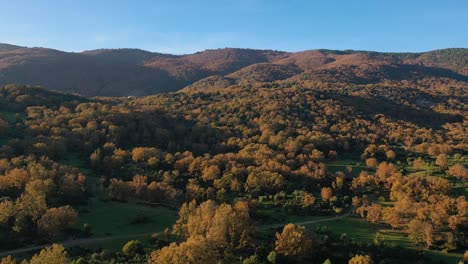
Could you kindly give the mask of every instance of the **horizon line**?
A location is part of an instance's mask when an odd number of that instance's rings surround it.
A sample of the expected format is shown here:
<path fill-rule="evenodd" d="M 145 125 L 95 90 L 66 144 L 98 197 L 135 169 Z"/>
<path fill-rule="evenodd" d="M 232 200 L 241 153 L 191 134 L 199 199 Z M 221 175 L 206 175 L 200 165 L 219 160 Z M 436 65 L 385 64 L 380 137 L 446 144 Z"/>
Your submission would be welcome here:
<path fill-rule="evenodd" d="M 396 54 L 400 53 L 420 54 L 435 51 L 441 50 L 456 49 L 468 49 L 468 48 L 464 47 L 453 47 L 439 48 L 430 50 L 418 51 L 379 51 L 375 50 L 355 49 L 338 49 L 320 48 L 316 48 L 301 50 L 291 51 L 269 48 L 255 48 L 233 47 L 229 47 L 209 48 L 202 50 L 186 53 L 168 53 L 141 48 L 133 47 L 104 47 L 92 49 L 76 50 L 68 50 L 48 47 L 42 46 L 23 46 L 23 45 L 0 42 L 0 45 L 4 45 L 15 46 L 15 47 L 32 49 L 36 48 L 41 49 L 46 49 L 58 51 L 68 53 L 83 53 L 92 51 L 107 50 L 138 50 L 153 53 L 168 55 L 181 56 L 194 54 L 214 50 L 232 49 L 243 50 L 272 51 L 282 52 L 289 53 L 297 53 L 309 51 L 334 51 L 345 52 L 349 51 L 356 52 L 364 52 L 387 53 L 391 53 Z"/>

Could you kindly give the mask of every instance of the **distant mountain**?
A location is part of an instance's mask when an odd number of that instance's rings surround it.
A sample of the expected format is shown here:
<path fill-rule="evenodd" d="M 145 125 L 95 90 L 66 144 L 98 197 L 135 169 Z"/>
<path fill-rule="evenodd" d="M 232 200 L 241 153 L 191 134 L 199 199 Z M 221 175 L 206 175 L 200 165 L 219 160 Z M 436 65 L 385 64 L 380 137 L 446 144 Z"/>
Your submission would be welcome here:
<path fill-rule="evenodd" d="M 371 83 L 375 81 L 411 79 L 426 77 L 437 77 L 450 78 L 466 82 L 468 77 L 468 49 L 448 49 L 419 53 L 385 53 L 362 51 L 349 51 L 315 50 L 292 53 L 279 51 L 229 48 L 204 51 L 187 55 L 175 55 L 156 53 L 135 49 L 103 49 L 75 53 L 43 48 L 28 48 L 5 44 L 0 44 L 0 85 L 14 83 L 46 87 L 50 89 L 90 96 L 109 96 L 146 95 L 164 92 L 174 92 L 186 87 L 185 91 L 192 89 L 202 89 L 220 85 L 227 86 L 242 82 L 270 82 L 295 77 L 335 81 L 337 80 L 354 83 Z"/>
<path fill-rule="evenodd" d="M 18 49 L 23 47 L 8 44 L 4 44 L 0 43 L 0 52 L 4 52 L 13 50 Z"/>
<path fill-rule="evenodd" d="M 431 66 L 450 69 L 458 72 L 464 75 L 468 75 L 468 49 L 445 49 L 441 50 L 437 50 L 424 53 L 417 57 L 415 61 L 427 66 Z"/>

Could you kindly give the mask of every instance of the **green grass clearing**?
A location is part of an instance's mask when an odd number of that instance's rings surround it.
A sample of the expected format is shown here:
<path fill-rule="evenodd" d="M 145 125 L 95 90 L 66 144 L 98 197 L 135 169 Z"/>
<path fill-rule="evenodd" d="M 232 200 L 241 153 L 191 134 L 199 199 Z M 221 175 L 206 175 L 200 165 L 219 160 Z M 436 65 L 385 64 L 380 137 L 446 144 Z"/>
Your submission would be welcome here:
<path fill-rule="evenodd" d="M 256 213 L 261 220 L 261 224 L 264 225 L 274 224 L 303 222 L 317 220 L 332 218 L 333 216 L 306 215 L 299 215 L 289 212 L 285 211 L 278 207 L 268 207 L 266 208 L 261 208 L 257 209 Z"/>
<path fill-rule="evenodd" d="M 146 252 L 149 253 L 155 249 L 155 247 L 151 245 L 150 244 L 150 237 L 149 235 L 147 236 L 142 236 L 121 238 L 117 238 L 109 240 L 92 242 L 85 245 L 83 245 L 83 247 L 95 249 L 99 249 L 98 248 L 107 250 L 116 251 L 121 251 L 123 247 L 128 241 L 133 240 L 139 240 L 142 244 L 144 247 Z"/>
<path fill-rule="evenodd" d="M 346 233 L 348 238 L 352 239 L 359 242 L 366 242 L 371 240 L 375 237 L 373 236 L 382 228 L 378 225 L 374 225 L 367 222 L 361 219 L 350 217 L 339 219 L 332 221 L 323 222 L 308 224 L 305 226 L 314 230 L 316 227 L 325 226 L 332 232 L 339 235 Z"/>
<path fill-rule="evenodd" d="M 362 164 L 364 162 L 355 160 L 348 159 L 342 160 L 343 159 L 339 160 L 325 162 L 326 167 L 328 172 L 335 173 L 339 171 L 344 172 L 342 173 L 348 174 L 348 167 L 352 168 L 351 176 L 356 177 L 364 170 L 365 170 L 369 169 L 363 164 L 364 165 L 356 165 L 360 163 Z"/>
<path fill-rule="evenodd" d="M 396 232 L 389 229 L 385 229 L 381 225 L 369 223 L 362 219 L 352 217 L 348 217 L 332 221 L 322 222 L 314 224 L 306 224 L 305 226 L 312 230 L 318 227 L 325 226 L 334 234 L 339 235 L 346 233 L 347 237 L 358 242 L 372 242 L 377 232 L 380 232 L 386 244 L 392 246 L 402 246 L 400 247 L 416 250 L 421 250 L 421 248 L 417 247 L 406 235 L 400 232 Z M 452 264 L 452 263 L 456 264 L 459 260 L 463 258 L 463 254 L 451 253 L 445 253 L 440 251 L 428 250 L 423 250 L 434 262 L 441 261 Z"/>
<path fill-rule="evenodd" d="M 174 224 L 178 216 L 176 211 L 163 207 L 153 207 L 142 205 L 132 202 L 126 203 L 110 202 L 105 202 L 95 198 L 90 200 L 90 205 L 80 212 L 80 224 L 82 225 L 86 223 L 90 225 L 94 237 L 128 235 L 155 232 L 159 232 Z M 132 223 L 137 215 L 142 215 L 146 217 L 147 221 L 138 224 Z"/>

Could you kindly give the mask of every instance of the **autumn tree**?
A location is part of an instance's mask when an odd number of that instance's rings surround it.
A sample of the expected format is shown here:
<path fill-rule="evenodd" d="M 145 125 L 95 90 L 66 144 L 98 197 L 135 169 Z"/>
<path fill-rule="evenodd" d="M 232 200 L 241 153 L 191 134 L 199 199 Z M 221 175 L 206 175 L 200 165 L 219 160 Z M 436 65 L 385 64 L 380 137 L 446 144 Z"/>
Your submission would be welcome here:
<path fill-rule="evenodd" d="M 370 206 L 365 209 L 367 209 L 367 213 L 366 217 L 369 222 L 375 223 L 379 222 L 382 216 L 382 206 L 379 204 L 375 203 Z"/>
<path fill-rule="evenodd" d="M 218 166 L 217 165 L 213 165 L 203 169 L 202 176 L 203 181 L 207 181 L 214 180 L 220 177 L 221 172 Z"/>
<path fill-rule="evenodd" d="M 321 189 L 321 196 L 323 200 L 328 201 L 333 195 L 332 189 L 327 187 L 325 187 Z"/>
<path fill-rule="evenodd" d="M 18 262 L 9 255 L 10 256 L 5 257 L 1 259 L 0 264 L 17 264 Z"/>
<path fill-rule="evenodd" d="M 185 203 L 184 202 L 180 208 L 178 213 L 179 217 L 173 227 L 173 233 L 179 236 L 184 235 L 186 235 L 188 231 L 186 225 L 190 216 L 194 214 L 197 209 L 197 201 L 193 200 Z"/>
<path fill-rule="evenodd" d="M 417 243 L 426 243 L 427 247 L 431 246 L 433 242 L 432 234 L 433 230 L 431 224 L 417 219 L 414 219 L 409 222 L 408 226 L 408 230 L 409 238 Z"/>
<path fill-rule="evenodd" d="M 323 160 L 324 158 L 324 156 L 322 152 L 316 149 L 314 149 L 311 154 L 310 156 L 313 161 L 315 162 L 319 162 Z"/>
<path fill-rule="evenodd" d="M 194 237 L 201 236 L 212 243 L 217 247 L 224 248 L 240 249 L 248 246 L 251 241 L 254 230 L 249 214 L 249 208 L 246 202 L 238 201 L 232 206 L 228 204 L 224 204 L 218 205 L 210 199 L 196 207 L 195 201 L 184 205 L 180 208 L 179 217 L 174 227 L 174 231 L 187 237 Z"/>
<path fill-rule="evenodd" d="M 90 153 L 90 158 L 91 166 L 95 168 L 97 168 L 100 164 L 101 166 L 102 158 L 102 154 L 101 149 L 96 149 L 91 155 Z"/>
<path fill-rule="evenodd" d="M 109 194 L 111 198 L 121 201 L 125 201 L 132 197 L 132 186 L 128 183 L 124 181 L 117 179 L 111 179 L 108 189 Z"/>
<path fill-rule="evenodd" d="M 69 263 L 70 261 L 68 257 L 68 254 L 63 246 L 59 244 L 53 244 L 53 245 L 42 250 L 37 254 L 34 255 L 31 259 L 29 263 L 32 264 L 60 264 Z"/>
<path fill-rule="evenodd" d="M 380 181 L 384 181 L 389 177 L 398 172 L 398 168 L 393 164 L 391 163 L 383 162 L 381 163 L 380 163 L 376 171 L 375 175 Z"/>
<path fill-rule="evenodd" d="M 253 172 L 248 175 L 245 187 L 247 192 L 249 191 L 257 189 L 261 191 L 267 192 L 271 192 L 280 188 L 285 182 L 284 178 L 280 173 L 265 171 L 260 172 Z"/>
<path fill-rule="evenodd" d="M 394 160 L 396 157 L 396 153 L 392 150 L 388 150 L 386 153 L 386 155 L 387 159 L 392 160 Z"/>
<path fill-rule="evenodd" d="M 403 217 L 402 213 L 397 210 L 395 210 L 395 208 L 390 207 L 387 207 L 383 208 L 383 218 L 392 228 L 393 229 L 399 227 Z"/>
<path fill-rule="evenodd" d="M 366 166 L 370 168 L 376 168 L 378 164 L 378 162 L 376 158 L 369 158 L 364 162 L 366 162 Z"/>
<path fill-rule="evenodd" d="M 468 170 L 463 164 L 457 163 L 449 168 L 448 173 L 450 175 L 460 179 L 467 179 L 468 177 Z"/>
<path fill-rule="evenodd" d="M 158 157 L 160 152 L 159 150 L 155 148 L 145 147 L 134 147 L 132 151 L 132 160 L 136 162 L 148 161 L 151 158 Z"/>
<path fill-rule="evenodd" d="M 282 234 L 276 233 L 275 251 L 279 254 L 286 256 L 297 257 L 301 258 L 306 256 L 311 253 L 316 243 L 311 233 L 306 230 L 304 226 L 299 226 L 292 224 L 287 224 L 283 229 Z"/>
<path fill-rule="evenodd" d="M 152 252 L 148 261 L 149 264 L 179 264 L 183 263 L 190 264 L 214 264 L 218 263 L 220 257 L 214 248 L 214 245 L 199 235 L 195 237 L 189 237 L 186 242 L 183 242 L 179 244 L 175 243 L 172 243 L 168 246 L 162 248 L 162 249 Z"/>
<path fill-rule="evenodd" d="M 302 203 L 303 207 L 310 207 L 314 205 L 316 201 L 316 199 L 313 195 L 313 194 L 306 192 L 302 192 Z"/>
<path fill-rule="evenodd" d="M 166 183 L 153 181 L 147 187 L 147 195 L 146 200 L 152 202 L 167 202 L 172 203 L 176 202 L 177 197 L 180 195 L 180 191 L 176 189 L 172 186 Z"/>
<path fill-rule="evenodd" d="M 412 163 L 412 166 L 416 169 L 420 169 L 427 165 L 427 163 L 421 158 L 417 158 L 419 159 L 415 159 Z"/>
<path fill-rule="evenodd" d="M 17 211 L 15 204 L 11 201 L 10 200 L 6 200 L 2 202 L 0 202 L 0 226 L 4 226 L 8 230 L 12 223 L 12 221 Z"/>
<path fill-rule="evenodd" d="M 13 230 L 17 232 L 21 232 L 27 230 L 31 228 L 31 224 L 36 222 L 47 210 L 47 206 L 44 194 L 36 196 L 30 194 L 24 194 L 19 198 L 15 201 L 15 207 L 17 208 L 17 212 L 15 216 L 15 221 L 14 225 Z"/>
<path fill-rule="evenodd" d="M 139 175 L 135 175 L 132 180 L 129 184 L 133 190 L 134 193 L 136 197 L 140 198 L 144 198 L 147 194 L 148 189 L 147 182 L 147 176 Z"/>
<path fill-rule="evenodd" d="M 74 209 L 69 206 L 65 206 L 57 208 L 49 208 L 42 216 L 37 223 L 39 232 L 52 236 L 58 235 L 60 233 L 64 230 L 73 226 L 78 222 L 78 215 Z"/>
<path fill-rule="evenodd" d="M 336 151 L 334 150 L 330 150 L 328 154 L 328 158 L 332 160 L 335 160 L 336 159 L 338 155 Z"/>
<path fill-rule="evenodd" d="M 448 164 L 448 158 L 446 154 L 439 154 L 436 159 L 435 164 L 438 165 L 441 169 L 445 170 L 447 168 Z"/>
<path fill-rule="evenodd" d="M 370 256 L 366 255 L 356 255 L 350 259 L 348 263 L 351 264 L 373 264 L 374 262 L 372 260 Z"/>

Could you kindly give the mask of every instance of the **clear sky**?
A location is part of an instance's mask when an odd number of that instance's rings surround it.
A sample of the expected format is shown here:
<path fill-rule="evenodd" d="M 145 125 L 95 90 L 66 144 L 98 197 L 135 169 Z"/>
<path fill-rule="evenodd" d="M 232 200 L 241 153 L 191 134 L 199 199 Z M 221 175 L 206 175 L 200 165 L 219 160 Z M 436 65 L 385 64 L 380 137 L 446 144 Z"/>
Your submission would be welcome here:
<path fill-rule="evenodd" d="M 79 51 L 100 48 L 138 48 L 153 51 L 178 54 L 195 52 L 211 48 L 235 47 L 269 49 L 293 51 L 322 48 L 333 49 L 351 49 L 385 51 L 422 51 L 452 47 L 468 47 L 468 0 L 262 0 L 164 0 L 28 0 L 0 0 L 0 42 L 25 46 L 46 47 L 69 51 Z"/>

